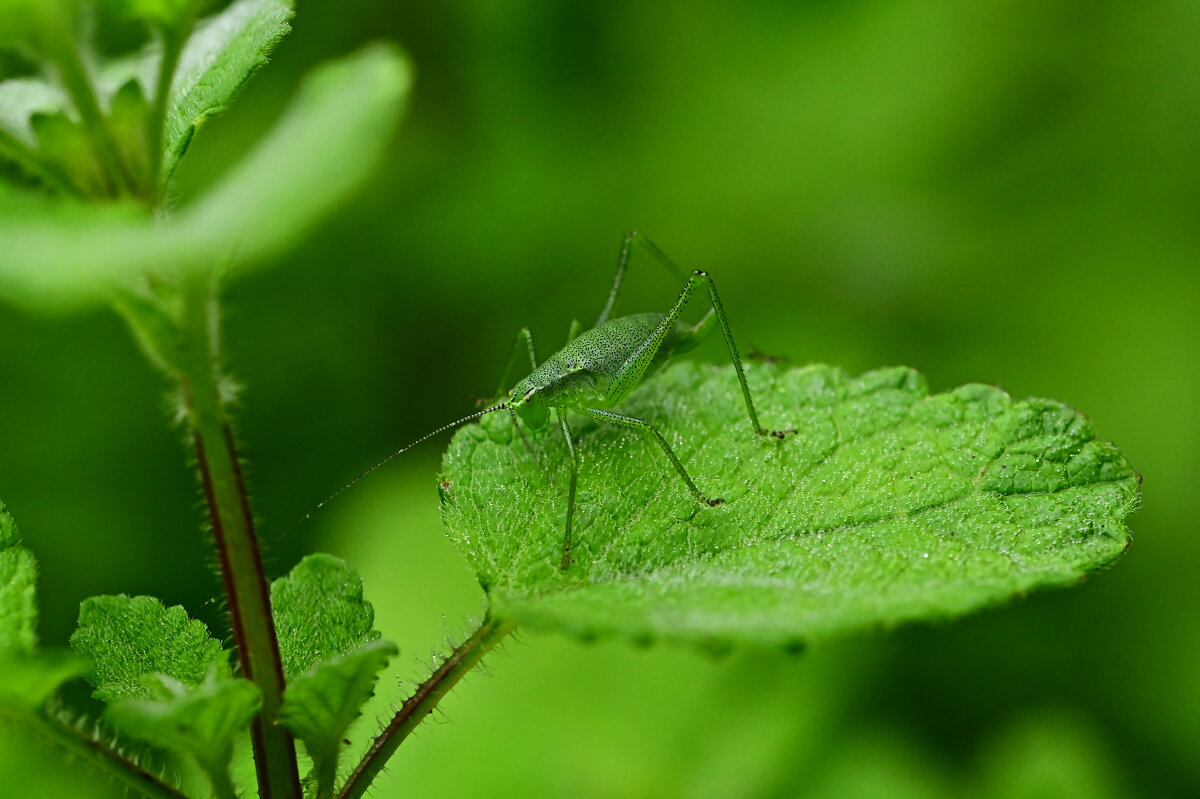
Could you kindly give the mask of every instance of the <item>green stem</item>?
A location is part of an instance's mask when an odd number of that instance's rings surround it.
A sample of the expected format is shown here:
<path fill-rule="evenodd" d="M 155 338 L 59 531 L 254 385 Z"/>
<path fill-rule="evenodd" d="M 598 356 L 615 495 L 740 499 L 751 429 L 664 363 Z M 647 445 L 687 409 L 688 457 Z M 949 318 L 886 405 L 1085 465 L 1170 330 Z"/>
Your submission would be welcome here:
<path fill-rule="evenodd" d="M 468 673 L 474 668 L 485 654 L 516 628 L 515 622 L 499 620 L 489 617 L 472 636 L 457 647 L 450 655 L 401 707 L 387 726 L 379 735 L 339 793 L 339 799 L 359 799 L 364 796 L 374 778 L 383 770 L 387 761 L 411 732 L 429 715 L 443 697 Z"/>
<path fill-rule="evenodd" d="M 51 743 L 61 747 L 77 759 L 94 767 L 128 788 L 152 799 L 186 799 L 185 794 L 167 785 L 122 756 L 104 743 L 88 737 L 74 727 L 56 718 L 50 718 L 38 712 L 20 713 L 3 713 L 18 723 L 32 730 Z"/>
<path fill-rule="evenodd" d="M 333 759 L 323 763 L 314 762 L 314 776 L 318 785 L 315 799 L 334 799 L 334 791 L 336 783 L 337 759 L 336 752 Z"/>
<path fill-rule="evenodd" d="M 114 192 L 118 194 L 132 192 L 133 182 L 126 166 L 121 159 L 94 91 L 91 79 L 73 42 L 65 40 L 55 47 L 56 62 L 62 79 L 84 124 L 97 155 L 114 184 Z"/>
<path fill-rule="evenodd" d="M 260 795 L 264 799 L 280 799 L 301 796 L 293 737 L 277 720 L 285 687 L 265 575 L 248 500 L 233 439 L 220 394 L 217 360 L 215 309 L 212 275 L 197 270 L 184 278 L 181 331 L 185 342 L 180 366 L 181 380 L 231 618 L 231 623 L 242 673 L 259 687 L 264 701 L 251 731 Z"/>

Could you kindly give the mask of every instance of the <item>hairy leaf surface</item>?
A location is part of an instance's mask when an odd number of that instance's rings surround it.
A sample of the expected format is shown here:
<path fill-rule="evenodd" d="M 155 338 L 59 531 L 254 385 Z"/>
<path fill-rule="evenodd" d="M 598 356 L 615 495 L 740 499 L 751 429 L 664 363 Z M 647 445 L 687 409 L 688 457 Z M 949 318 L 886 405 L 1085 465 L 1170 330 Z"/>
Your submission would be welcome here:
<path fill-rule="evenodd" d="M 151 692 L 144 679 L 148 674 L 163 674 L 184 685 L 194 686 L 202 683 L 212 668 L 228 672 L 227 660 L 219 641 L 210 637 L 204 623 L 190 618 L 181 606 L 166 607 L 154 596 L 94 596 L 81 603 L 78 625 L 70 640 L 73 649 L 93 663 L 87 679 L 95 686 L 94 696 L 108 702 L 129 698 L 150 698 Z"/>
<path fill-rule="evenodd" d="M 288 685 L 279 720 L 301 740 L 313 761 L 313 771 L 319 783 L 331 793 L 336 776 L 338 757 L 344 746 L 344 738 L 350 725 L 360 714 L 361 707 L 372 695 L 378 673 L 399 650 L 390 641 L 374 640 L 357 649 L 319 664 L 292 680 Z"/>
<path fill-rule="evenodd" d="M 294 12 L 294 3 L 287 0 L 236 0 L 221 12 L 198 23 L 182 52 L 173 82 L 169 101 L 164 140 L 164 174 L 169 177 L 195 133 L 206 120 L 223 112 L 250 76 L 265 63 L 273 47 L 290 29 L 288 22 Z"/>
<path fill-rule="evenodd" d="M 998 388 L 973 384 L 931 397 L 921 376 L 908 368 L 885 368 L 854 378 L 826 365 L 787 369 L 748 363 L 748 377 L 764 425 L 800 431 L 781 440 L 754 435 L 732 368 L 680 362 L 647 381 L 621 410 L 658 426 L 704 493 L 726 500 L 717 507 L 698 506 L 656 444 L 629 431 L 571 418 L 581 455 L 572 567 L 560 572 L 569 466 L 561 435 L 541 434 L 533 443 L 547 475 L 515 437 L 507 414 L 494 414 L 457 433 L 444 459 L 443 516 L 451 538 L 476 570 L 495 614 L 535 627 L 554 628 L 582 636 L 614 634 L 641 641 L 664 639 L 717 647 L 746 642 L 787 645 L 915 620 L 954 617 L 1044 586 L 1071 584 L 1118 557 L 1130 543 L 1123 520 L 1137 505 L 1140 478 L 1114 446 L 1098 440 L 1085 417 L 1050 400 L 1015 401 Z"/>
<path fill-rule="evenodd" d="M 200 685 L 188 685 L 164 675 L 156 675 L 143 681 L 146 691 L 143 697 L 122 699 L 109 707 L 104 715 L 115 727 L 132 736 L 155 744 L 168 746 L 194 756 L 216 785 L 222 785 L 228 781 L 228 770 L 235 738 L 246 729 L 261 705 L 261 692 L 252 682 L 220 675 L 219 670 L 212 670 Z"/>
<path fill-rule="evenodd" d="M 272 582 L 271 601 L 285 676 L 289 681 L 319 663 L 344 654 L 380 637 L 380 633 L 373 629 L 374 609 L 363 597 L 362 579 L 347 563 L 333 556 L 319 553 L 307 556 L 286 576 Z"/>
<path fill-rule="evenodd" d="M 37 572 L 36 560 L 31 552 L 20 544 L 20 536 L 15 522 L 0 501 L 0 657 L 11 655 L 24 655 L 33 652 L 36 640 L 37 611 L 35 591 Z"/>
<path fill-rule="evenodd" d="M 62 683 L 83 673 L 88 665 L 81 659 L 66 651 L 35 652 L 37 615 L 36 596 L 37 563 L 32 553 L 20 543 L 20 534 L 14 520 L 0 501 L 0 715 L 18 715 L 37 711 Z"/>

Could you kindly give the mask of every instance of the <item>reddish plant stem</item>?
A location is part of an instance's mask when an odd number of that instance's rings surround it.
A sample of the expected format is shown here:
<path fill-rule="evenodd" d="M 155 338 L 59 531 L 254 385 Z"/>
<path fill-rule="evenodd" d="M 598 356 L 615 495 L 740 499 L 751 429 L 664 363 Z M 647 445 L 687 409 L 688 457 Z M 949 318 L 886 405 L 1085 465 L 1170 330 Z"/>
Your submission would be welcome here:
<path fill-rule="evenodd" d="M 431 713 L 441 699 L 468 673 L 476 666 L 485 654 L 493 648 L 516 627 L 515 622 L 503 621 L 488 617 L 472 636 L 457 647 L 403 704 L 385 728 L 377 737 L 338 795 L 338 799 L 358 799 L 364 796 L 371 783 L 407 736 Z"/>
<path fill-rule="evenodd" d="M 261 689 L 262 707 L 252 726 L 252 743 L 261 799 L 298 799 L 301 795 L 294 741 L 289 731 L 276 722 L 283 699 L 284 680 L 267 585 L 253 519 L 235 446 L 220 394 L 217 365 L 212 285 L 208 276 L 190 278 L 184 290 L 183 331 L 187 341 L 181 380 L 229 611 L 239 664 L 243 675 Z"/>

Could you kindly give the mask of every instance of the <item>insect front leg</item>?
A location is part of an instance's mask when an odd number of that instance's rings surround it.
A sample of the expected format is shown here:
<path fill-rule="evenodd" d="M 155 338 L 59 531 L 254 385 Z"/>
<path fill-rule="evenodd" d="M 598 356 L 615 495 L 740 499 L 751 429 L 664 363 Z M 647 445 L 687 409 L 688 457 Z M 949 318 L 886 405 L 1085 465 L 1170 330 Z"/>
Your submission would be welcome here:
<path fill-rule="evenodd" d="M 557 408 L 556 412 L 571 460 L 571 470 L 569 484 L 567 509 L 563 549 L 560 569 L 564 571 L 569 568 L 571 560 L 573 517 L 574 513 L 577 481 L 579 466 L 578 454 L 573 442 L 571 432 L 565 417 L 565 410 Z"/>
<path fill-rule="evenodd" d="M 536 354 L 531 332 L 528 327 L 522 327 L 515 338 L 499 386 L 496 391 L 492 402 L 497 402 L 505 398 L 512 385 L 521 377 L 528 373 L 522 362 L 528 362 L 528 371 L 533 371 L 537 366 Z M 536 449 L 530 442 L 522 429 L 515 412 L 509 407 L 509 414 L 514 431 L 546 479 L 553 482 L 553 478 Z"/>
<path fill-rule="evenodd" d="M 537 365 L 535 350 L 531 330 L 527 327 L 523 327 L 515 337 L 500 383 L 494 395 L 496 399 L 503 398 L 517 380 L 535 369 Z M 528 362 L 528 370 L 523 366 L 522 361 Z"/>

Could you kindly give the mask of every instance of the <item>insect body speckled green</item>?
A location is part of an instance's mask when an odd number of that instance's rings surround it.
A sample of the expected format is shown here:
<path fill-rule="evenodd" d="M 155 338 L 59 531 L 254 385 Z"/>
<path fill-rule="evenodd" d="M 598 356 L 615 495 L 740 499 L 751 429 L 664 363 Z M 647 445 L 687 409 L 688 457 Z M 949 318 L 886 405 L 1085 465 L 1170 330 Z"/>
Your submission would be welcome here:
<path fill-rule="evenodd" d="M 561 567 L 565 571 L 571 564 L 572 536 L 579 458 L 565 412 L 569 411 L 600 421 L 630 428 L 653 440 L 659 445 L 695 499 L 703 506 L 719 505 L 723 500 L 703 495 L 663 435 L 649 422 L 613 411 L 647 375 L 673 355 L 694 347 L 719 326 L 738 377 L 752 428 L 757 435 L 781 437 L 795 430 L 766 430 L 759 421 L 729 323 L 711 275 L 699 270 L 685 276 L 657 246 L 634 231 L 623 238 L 614 282 L 606 303 L 594 327 L 575 336 L 575 324 L 567 345 L 539 365 L 529 329 L 524 327 L 519 333 L 499 390 L 503 399 L 490 407 L 434 430 L 371 467 L 296 522 L 294 528 L 347 488 L 403 452 L 448 429 L 497 410 L 507 410 L 534 431 L 546 429 L 553 409 L 571 456 L 571 466 Z M 642 313 L 610 319 L 634 244 L 640 244 L 663 266 L 686 282 L 668 313 Z M 705 288 L 711 308 L 696 325 L 687 325 L 678 319 L 694 295 Z M 530 369 L 526 377 L 510 383 L 525 357 Z"/>

